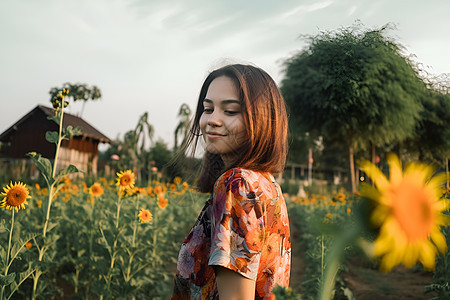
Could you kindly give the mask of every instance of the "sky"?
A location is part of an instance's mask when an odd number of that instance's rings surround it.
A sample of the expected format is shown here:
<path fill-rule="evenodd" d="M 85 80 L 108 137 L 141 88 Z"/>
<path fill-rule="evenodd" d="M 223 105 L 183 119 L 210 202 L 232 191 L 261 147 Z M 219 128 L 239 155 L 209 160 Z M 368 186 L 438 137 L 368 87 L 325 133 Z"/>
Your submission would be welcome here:
<path fill-rule="evenodd" d="M 155 133 L 154 140 L 162 140 L 171 148 L 174 142 L 174 131 L 179 121 L 177 116 L 180 106 L 185 102 L 194 112 L 201 85 L 210 71 L 229 63 L 249 63 L 265 69 L 279 84 L 283 77 L 283 62 L 303 49 L 307 43 L 303 36 L 350 26 L 358 19 L 367 28 L 379 28 L 387 23 L 393 23 L 397 28 L 388 32 L 432 74 L 450 73 L 450 38 L 448 33 L 450 4 L 449 0 L 277 0 L 242 1 L 232 0 L 20 0 L 12 1 L 0 0 L 0 134 L 39 104 L 50 106 L 48 90 L 68 82 L 95 85 L 103 92 L 100 101 L 86 103 L 81 117 L 111 139 L 122 138 L 126 132 L 135 128 L 140 116 L 147 112 Z M 81 113 L 81 104 L 77 102 L 69 105 L 68 112 L 76 115 Z"/>

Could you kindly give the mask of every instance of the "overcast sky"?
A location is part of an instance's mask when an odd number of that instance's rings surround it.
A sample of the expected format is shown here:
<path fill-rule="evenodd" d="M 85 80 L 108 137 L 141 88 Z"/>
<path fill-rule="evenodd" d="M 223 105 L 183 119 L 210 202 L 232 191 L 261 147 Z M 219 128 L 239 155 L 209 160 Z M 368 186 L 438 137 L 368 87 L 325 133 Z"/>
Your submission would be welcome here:
<path fill-rule="evenodd" d="M 228 62 L 248 62 L 263 68 L 279 83 L 283 77 L 281 62 L 303 48 L 306 42 L 298 37 L 304 34 L 316 34 L 323 30 L 334 30 L 342 26 L 351 26 L 358 18 L 367 28 L 380 27 L 389 22 L 396 24 L 398 28 L 389 33 L 434 74 L 450 73 L 449 0 L 318 0 L 260 0 L 256 1 L 214 0 L 28 0 L 0 1 L 0 134 L 39 104 L 50 106 L 48 92 L 51 87 L 60 86 L 65 82 L 94 84 L 102 90 L 102 98 L 99 102 L 87 102 L 82 117 L 88 122 L 111 139 L 122 138 L 126 131 L 134 129 L 143 112 L 149 112 L 149 120 L 155 130 L 155 139 L 162 139 L 172 148 L 174 130 L 178 122 L 177 113 L 182 103 L 187 103 L 194 111 L 200 87 L 208 72 Z M 76 114 L 81 111 L 81 104 L 70 104 L 69 112 Z"/>

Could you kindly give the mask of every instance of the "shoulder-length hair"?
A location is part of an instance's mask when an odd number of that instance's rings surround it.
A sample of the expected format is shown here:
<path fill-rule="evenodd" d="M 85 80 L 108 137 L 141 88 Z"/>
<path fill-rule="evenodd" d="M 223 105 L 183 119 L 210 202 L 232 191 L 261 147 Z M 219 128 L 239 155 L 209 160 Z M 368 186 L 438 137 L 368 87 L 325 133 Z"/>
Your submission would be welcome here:
<path fill-rule="evenodd" d="M 262 69 L 249 65 L 233 64 L 218 69 L 210 73 L 205 80 L 201 88 L 196 111 L 186 142 L 183 147 L 184 151 L 192 145 L 192 153 L 194 153 L 201 133 L 199 121 L 204 109 L 203 102 L 212 81 L 218 77 L 225 76 L 233 80 L 239 92 L 242 114 L 247 137 L 246 142 L 238 151 L 234 161 L 225 167 L 220 155 L 206 152 L 204 156 L 200 177 L 197 183 L 198 190 L 202 192 L 212 192 L 214 183 L 221 174 L 227 169 L 238 167 L 275 174 L 284 171 L 287 152 L 288 121 L 285 103 L 281 93 L 273 79 Z"/>

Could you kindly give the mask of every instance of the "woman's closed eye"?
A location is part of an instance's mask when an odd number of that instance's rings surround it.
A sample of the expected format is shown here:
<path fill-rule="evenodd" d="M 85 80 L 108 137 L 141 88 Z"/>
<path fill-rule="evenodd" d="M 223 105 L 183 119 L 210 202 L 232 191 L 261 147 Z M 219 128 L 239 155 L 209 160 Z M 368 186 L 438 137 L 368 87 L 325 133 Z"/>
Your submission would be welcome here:
<path fill-rule="evenodd" d="M 227 110 L 226 109 L 225 114 L 230 115 L 235 115 L 241 112 L 239 111 L 235 111 Z"/>

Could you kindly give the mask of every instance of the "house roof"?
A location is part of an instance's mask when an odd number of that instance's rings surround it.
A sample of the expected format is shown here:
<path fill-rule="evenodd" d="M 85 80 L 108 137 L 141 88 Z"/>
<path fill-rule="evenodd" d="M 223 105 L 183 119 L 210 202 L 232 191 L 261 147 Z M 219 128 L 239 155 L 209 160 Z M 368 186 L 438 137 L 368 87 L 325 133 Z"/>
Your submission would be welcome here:
<path fill-rule="evenodd" d="M 82 136 L 87 137 L 98 140 L 102 143 L 111 143 L 111 140 L 103 134 L 89 124 L 81 118 L 71 114 L 64 112 L 63 127 L 67 127 L 69 124 L 73 127 L 81 127 L 82 131 Z M 32 110 L 10 127 L 1 134 L 0 135 L 0 141 L 3 141 L 8 138 L 8 136 L 16 131 L 19 125 L 24 122 L 38 110 L 42 111 L 45 115 L 50 116 L 54 116 L 54 111 L 52 108 L 41 105 L 38 105 Z M 48 120 L 52 123 L 53 121 Z"/>

